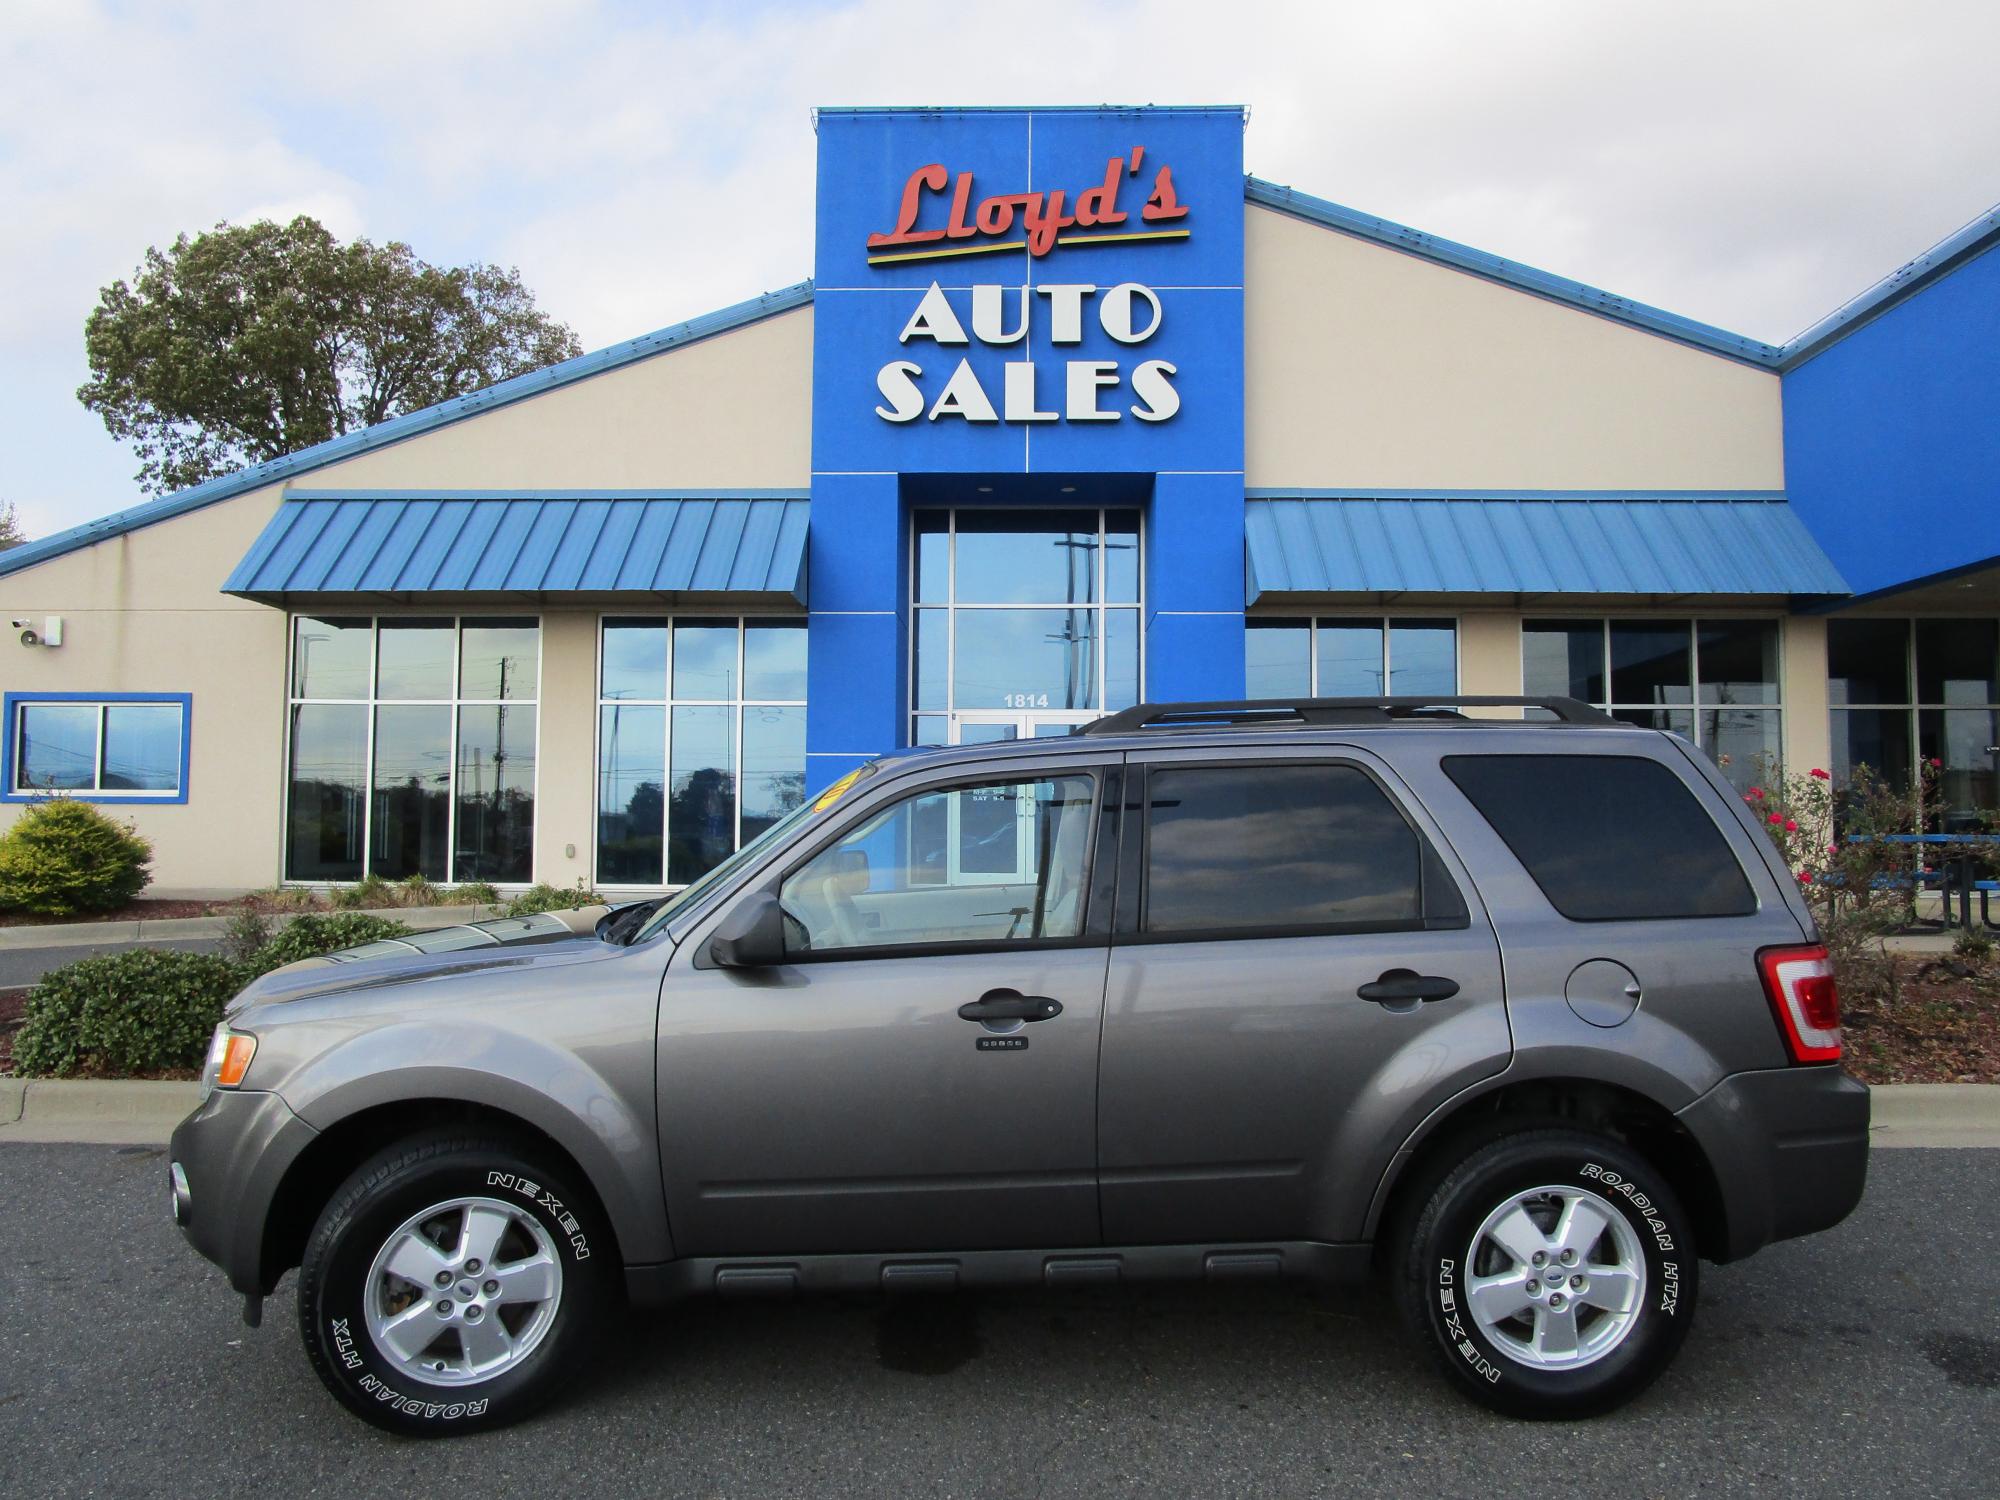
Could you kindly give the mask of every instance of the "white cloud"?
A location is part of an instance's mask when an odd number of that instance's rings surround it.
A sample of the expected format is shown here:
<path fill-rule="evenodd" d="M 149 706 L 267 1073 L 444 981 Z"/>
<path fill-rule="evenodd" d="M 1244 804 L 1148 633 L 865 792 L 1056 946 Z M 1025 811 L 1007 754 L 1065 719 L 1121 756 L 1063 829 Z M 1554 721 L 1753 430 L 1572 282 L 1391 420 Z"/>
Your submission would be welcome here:
<path fill-rule="evenodd" d="M 15 228 L 0 247 L 0 491 L 34 515 L 78 520 L 137 497 L 105 492 L 108 439 L 49 413 L 84 376 L 79 329 L 100 285 L 134 266 L 145 247 L 223 220 L 314 211 L 342 232 L 406 239 L 429 259 L 506 261 L 594 347 L 810 275 L 814 104 L 1136 101 L 1248 103 L 1247 164 L 1259 175 L 1755 336 L 1780 341 L 2000 198 L 2000 116 L 1987 105 L 2000 9 L 1971 0 L 1887 8 L 1854 0 L 1607 6 L 1596 0 L 1452 0 L 1400 5 L 1191 0 L 1096 5 L 865 0 L 829 5 L 362 0 L 298 7 L 220 0 L 160 9 L 30 0 L 0 14 L 0 192 Z"/>

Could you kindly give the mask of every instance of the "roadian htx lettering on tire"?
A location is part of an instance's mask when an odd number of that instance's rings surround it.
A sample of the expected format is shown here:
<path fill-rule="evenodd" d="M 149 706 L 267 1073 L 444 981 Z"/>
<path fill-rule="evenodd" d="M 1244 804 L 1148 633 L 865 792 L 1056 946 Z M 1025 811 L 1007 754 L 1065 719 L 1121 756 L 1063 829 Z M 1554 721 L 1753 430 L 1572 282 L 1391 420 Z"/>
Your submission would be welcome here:
<path fill-rule="evenodd" d="M 1690 1329 L 1697 1294 L 1698 1264 L 1688 1219 L 1668 1182 L 1636 1152 L 1611 1138 L 1569 1129 L 1541 1129 L 1503 1136 L 1475 1149 L 1444 1175 L 1413 1217 L 1400 1250 L 1396 1289 L 1406 1317 L 1434 1350 L 1452 1383 L 1479 1403 L 1518 1418 L 1572 1419 L 1608 1410 L 1641 1391 L 1666 1367 Z"/>
<path fill-rule="evenodd" d="M 302 1336 L 316 1373 L 341 1403 L 381 1429 L 413 1435 L 496 1427 L 530 1415 L 558 1391 L 588 1352 L 615 1297 L 618 1262 L 595 1201 L 581 1185 L 505 1140 L 441 1131 L 394 1144 L 357 1169 L 333 1196 L 312 1230 L 299 1271 L 299 1313 Z"/>

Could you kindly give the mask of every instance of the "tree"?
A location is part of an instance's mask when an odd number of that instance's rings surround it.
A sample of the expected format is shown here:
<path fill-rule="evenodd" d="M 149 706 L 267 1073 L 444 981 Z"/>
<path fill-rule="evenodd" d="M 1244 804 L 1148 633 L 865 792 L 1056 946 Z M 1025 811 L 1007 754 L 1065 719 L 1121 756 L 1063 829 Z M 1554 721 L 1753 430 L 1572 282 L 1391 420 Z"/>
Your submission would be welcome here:
<path fill-rule="evenodd" d="M 285 226 L 266 221 L 177 238 L 169 249 L 149 248 L 134 278 L 105 287 L 84 328 L 91 378 L 76 394 L 117 439 L 132 441 L 142 461 L 137 480 L 155 494 L 175 490 L 461 395 L 581 353 L 575 333 L 537 308 L 516 270 L 478 263 L 448 269 L 427 264 L 406 243 L 340 242 L 316 220 L 301 215 Z"/>
<path fill-rule="evenodd" d="M 15 504 L 11 501 L 0 501 L 0 552 L 26 542 L 27 538 L 21 529 Z"/>

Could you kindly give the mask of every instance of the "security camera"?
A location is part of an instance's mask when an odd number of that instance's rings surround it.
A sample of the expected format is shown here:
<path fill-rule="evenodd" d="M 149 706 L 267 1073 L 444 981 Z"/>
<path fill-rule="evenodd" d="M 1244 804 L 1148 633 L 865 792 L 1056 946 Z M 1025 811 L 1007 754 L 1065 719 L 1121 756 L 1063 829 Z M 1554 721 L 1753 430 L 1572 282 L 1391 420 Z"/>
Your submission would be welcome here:
<path fill-rule="evenodd" d="M 23 618 L 18 618 L 10 621 L 11 628 L 18 630 L 29 627 L 32 623 L 31 619 Z"/>

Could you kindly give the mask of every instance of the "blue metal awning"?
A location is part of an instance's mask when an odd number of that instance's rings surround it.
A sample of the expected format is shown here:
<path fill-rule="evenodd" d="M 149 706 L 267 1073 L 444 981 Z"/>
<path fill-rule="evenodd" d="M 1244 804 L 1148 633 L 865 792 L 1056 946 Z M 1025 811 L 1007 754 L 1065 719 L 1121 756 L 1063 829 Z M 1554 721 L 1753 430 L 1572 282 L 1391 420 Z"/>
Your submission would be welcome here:
<path fill-rule="evenodd" d="M 701 498 L 621 493 L 610 495 L 289 495 L 223 586 L 223 592 L 272 602 L 337 595 L 403 596 L 517 599 L 549 595 L 760 596 L 770 602 L 805 601 L 809 500 L 796 494 Z"/>
<path fill-rule="evenodd" d="M 1750 596 L 1846 595 L 1851 590 L 1783 498 L 1770 496 L 1570 495 L 1444 497 L 1430 496 L 1254 496 L 1247 501 L 1247 597 L 1253 602 L 1286 595 L 1491 593 L 1511 595 Z"/>

